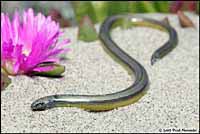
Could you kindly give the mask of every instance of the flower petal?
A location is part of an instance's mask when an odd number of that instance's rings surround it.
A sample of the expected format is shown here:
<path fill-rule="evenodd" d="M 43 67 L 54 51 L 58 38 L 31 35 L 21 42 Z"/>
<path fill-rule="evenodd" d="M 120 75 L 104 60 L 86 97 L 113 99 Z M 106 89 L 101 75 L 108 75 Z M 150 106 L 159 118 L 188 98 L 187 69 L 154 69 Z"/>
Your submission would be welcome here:
<path fill-rule="evenodd" d="M 71 40 L 66 39 L 58 43 L 58 39 L 62 33 L 60 30 L 59 24 L 53 21 L 50 16 L 46 17 L 42 14 L 38 13 L 35 17 L 33 9 L 30 8 L 26 11 L 24 11 L 22 17 L 22 21 L 20 21 L 20 16 L 17 10 L 14 15 L 12 20 L 9 19 L 8 14 L 1 13 L 1 60 L 2 62 L 1 66 L 9 69 L 10 74 L 14 75 L 21 74 L 27 74 L 30 72 L 35 70 L 40 71 L 47 71 L 52 67 L 38 67 L 39 64 L 45 62 L 59 62 L 59 54 L 69 51 L 69 48 L 64 48 L 64 46 L 69 44 Z"/>

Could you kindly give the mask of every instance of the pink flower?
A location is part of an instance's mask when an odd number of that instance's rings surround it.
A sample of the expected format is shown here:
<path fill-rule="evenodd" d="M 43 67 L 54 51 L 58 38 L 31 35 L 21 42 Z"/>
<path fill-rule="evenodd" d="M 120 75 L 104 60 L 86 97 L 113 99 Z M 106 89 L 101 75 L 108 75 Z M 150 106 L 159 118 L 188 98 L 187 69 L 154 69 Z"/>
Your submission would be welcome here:
<path fill-rule="evenodd" d="M 69 51 L 69 48 L 63 48 L 63 46 L 68 44 L 71 41 L 68 39 L 61 41 L 63 42 L 58 42 L 58 38 L 61 34 L 59 24 L 51 20 L 51 16 L 46 17 L 39 12 L 35 17 L 32 9 L 28 9 L 28 10 L 24 11 L 21 21 L 19 15 L 17 11 L 15 13 L 13 18 L 11 22 L 7 14 L 1 13 L 1 66 L 8 74 L 13 75 L 24 74 L 28 74 L 34 71 L 49 71 L 54 67 L 39 67 L 38 64 L 45 62 L 58 62 L 59 60 L 58 54 Z"/>

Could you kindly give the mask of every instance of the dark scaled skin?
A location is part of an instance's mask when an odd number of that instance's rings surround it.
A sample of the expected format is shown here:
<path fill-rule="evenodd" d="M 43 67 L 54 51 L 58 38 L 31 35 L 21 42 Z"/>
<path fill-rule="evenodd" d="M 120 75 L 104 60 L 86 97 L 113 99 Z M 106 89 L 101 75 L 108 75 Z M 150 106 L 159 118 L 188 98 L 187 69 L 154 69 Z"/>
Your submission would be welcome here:
<path fill-rule="evenodd" d="M 135 81 L 133 81 L 132 85 L 127 88 L 117 92 L 109 94 L 101 95 L 71 95 L 67 94 L 59 95 L 54 95 L 41 98 L 32 103 L 31 107 L 33 111 L 38 111 L 45 110 L 50 108 L 63 106 L 70 107 L 72 106 L 82 108 L 91 111 L 99 111 L 97 112 L 103 111 L 110 110 L 131 104 L 140 98 L 144 92 L 145 92 L 149 85 L 149 79 L 146 71 L 144 67 L 137 61 L 121 49 L 118 46 L 112 39 L 110 33 L 113 23 L 121 19 L 127 19 L 132 22 L 136 22 L 139 24 L 145 22 L 149 23 L 155 27 L 154 25 L 158 26 L 163 29 L 169 34 L 169 41 L 159 48 L 154 52 L 151 58 L 151 65 L 156 64 L 154 63 L 161 59 L 174 49 L 178 43 L 178 36 L 174 28 L 173 28 L 168 24 L 158 21 L 151 19 L 138 17 L 138 16 L 127 14 L 129 15 L 119 15 L 111 16 L 106 19 L 101 26 L 100 31 L 99 38 L 103 43 L 105 48 L 115 57 L 122 61 L 126 65 L 128 66 L 131 71 L 135 73 Z"/>

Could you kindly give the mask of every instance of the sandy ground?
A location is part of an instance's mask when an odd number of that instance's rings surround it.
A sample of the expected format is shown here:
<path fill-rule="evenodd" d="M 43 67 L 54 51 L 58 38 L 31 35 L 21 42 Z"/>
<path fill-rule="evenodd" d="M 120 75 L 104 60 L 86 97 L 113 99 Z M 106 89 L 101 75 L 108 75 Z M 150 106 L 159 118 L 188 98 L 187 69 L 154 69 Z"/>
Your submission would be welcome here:
<path fill-rule="evenodd" d="M 144 66 L 148 73 L 150 81 L 150 87 L 146 95 L 137 102 L 131 105 L 115 109 L 111 111 L 98 113 L 92 113 L 76 108 L 55 108 L 50 110 L 39 112 L 35 112 L 31 111 L 30 106 L 33 101 L 43 96 L 62 93 L 75 94 L 102 94 L 115 92 L 123 89 L 129 86 L 132 82 L 134 78 L 128 74 L 125 69 L 106 54 L 102 48 L 99 41 L 88 43 L 76 40 L 77 28 L 73 28 L 65 29 L 65 33 L 64 37 L 69 38 L 73 41 L 69 47 L 73 50 L 67 55 L 68 60 L 61 63 L 67 67 L 63 78 L 59 79 L 52 79 L 41 77 L 30 78 L 26 76 L 22 76 L 12 77 L 12 83 L 5 91 L 1 92 L 1 132 L 50 132 L 91 132 L 181 132 L 199 132 L 199 34 L 199 17 L 193 14 L 188 14 L 195 24 L 198 29 L 190 28 L 183 29 L 180 26 L 176 15 L 150 14 L 145 16 L 157 19 L 161 19 L 168 15 L 171 25 L 177 30 L 179 38 L 179 44 L 172 52 L 153 66 L 150 65 L 150 58 L 153 52 L 169 39 L 167 34 L 150 28 L 134 28 L 126 30 L 117 29 L 113 30 L 112 35 L 113 39 L 118 43 L 120 47 L 137 60 Z"/>

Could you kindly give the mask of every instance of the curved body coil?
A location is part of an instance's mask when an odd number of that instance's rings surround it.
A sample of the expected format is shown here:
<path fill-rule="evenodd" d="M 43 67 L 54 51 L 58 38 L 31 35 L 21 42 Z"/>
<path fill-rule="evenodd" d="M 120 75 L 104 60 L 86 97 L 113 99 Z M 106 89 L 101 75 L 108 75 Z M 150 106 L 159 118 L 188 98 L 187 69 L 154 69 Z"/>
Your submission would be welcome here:
<path fill-rule="evenodd" d="M 143 96 L 149 84 L 149 79 L 146 71 L 142 65 L 129 55 L 120 48 L 118 46 L 112 39 L 110 33 L 111 28 L 112 28 L 114 23 L 121 19 L 122 20 L 127 20 L 133 24 L 151 26 L 151 27 L 166 31 L 169 35 L 169 40 L 162 46 L 153 53 L 151 60 L 152 65 L 159 59 L 160 59 L 170 52 L 178 43 L 178 39 L 176 31 L 169 25 L 162 22 L 151 19 L 139 17 L 134 15 L 128 15 L 117 15 L 109 17 L 105 20 L 101 26 L 99 36 L 100 39 L 103 43 L 107 50 L 129 67 L 132 72 L 134 72 L 135 78 L 132 85 L 125 89 L 114 93 L 102 95 L 74 95 L 64 94 L 47 96 L 39 99 L 32 103 L 31 108 L 35 111 L 44 110 L 55 107 L 77 107 L 82 108 L 89 111 L 102 111 L 111 110 L 123 106 L 128 105 L 136 101 Z"/>

